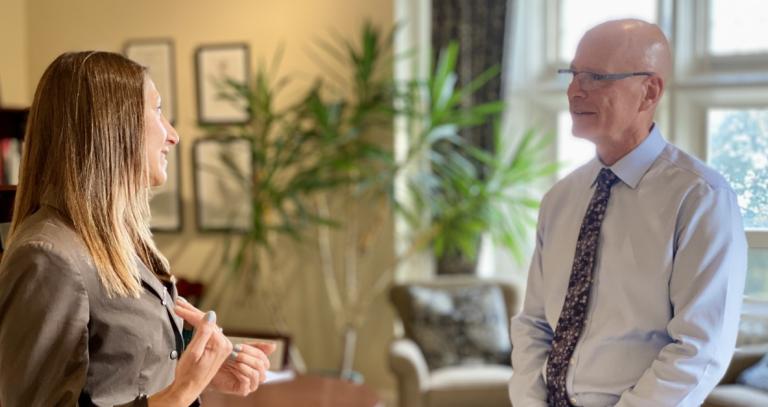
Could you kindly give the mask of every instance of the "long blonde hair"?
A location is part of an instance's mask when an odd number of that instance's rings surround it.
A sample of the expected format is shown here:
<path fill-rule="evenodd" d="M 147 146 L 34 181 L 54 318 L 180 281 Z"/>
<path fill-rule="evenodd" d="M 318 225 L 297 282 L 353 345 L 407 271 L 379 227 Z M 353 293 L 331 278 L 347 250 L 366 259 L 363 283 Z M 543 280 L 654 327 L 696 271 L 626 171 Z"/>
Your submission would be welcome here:
<path fill-rule="evenodd" d="M 149 227 L 149 177 L 144 138 L 144 86 L 146 71 L 142 66 L 118 54 L 105 52 L 90 51 L 62 54 L 47 68 L 38 85 L 30 111 L 24 141 L 19 180 L 10 235 L 10 240 L 24 220 L 38 210 L 45 199 L 54 198 L 56 207 L 66 216 L 90 253 L 108 295 L 138 297 L 142 291 L 136 255 L 160 278 L 171 279 L 168 262 L 155 246 Z"/>

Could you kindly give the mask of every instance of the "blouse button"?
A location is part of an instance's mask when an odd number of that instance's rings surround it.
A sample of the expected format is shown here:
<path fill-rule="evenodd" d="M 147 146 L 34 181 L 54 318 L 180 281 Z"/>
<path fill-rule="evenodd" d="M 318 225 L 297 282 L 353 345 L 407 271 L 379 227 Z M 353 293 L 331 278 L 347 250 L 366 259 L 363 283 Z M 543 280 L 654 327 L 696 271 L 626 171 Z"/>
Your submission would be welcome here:
<path fill-rule="evenodd" d="M 172 360 L 176 360 L 178 357 L 178 352 L 176 350 L 172 350 L 170 354 L 170 359 Z"/>

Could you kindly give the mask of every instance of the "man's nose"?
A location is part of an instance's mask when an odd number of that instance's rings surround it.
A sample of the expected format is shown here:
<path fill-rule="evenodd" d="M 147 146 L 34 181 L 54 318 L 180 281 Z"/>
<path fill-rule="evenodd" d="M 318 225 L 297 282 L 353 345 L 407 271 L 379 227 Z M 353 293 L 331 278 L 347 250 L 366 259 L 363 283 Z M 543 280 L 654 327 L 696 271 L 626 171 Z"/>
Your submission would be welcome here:
<path fill-rule="evenodd" d="M 583 88 L 578 78 L 574 76 L 568 86 L 567 91 L 567 95 L 569 99 L 576 97 L 585 97 L 586 93 Z"/>

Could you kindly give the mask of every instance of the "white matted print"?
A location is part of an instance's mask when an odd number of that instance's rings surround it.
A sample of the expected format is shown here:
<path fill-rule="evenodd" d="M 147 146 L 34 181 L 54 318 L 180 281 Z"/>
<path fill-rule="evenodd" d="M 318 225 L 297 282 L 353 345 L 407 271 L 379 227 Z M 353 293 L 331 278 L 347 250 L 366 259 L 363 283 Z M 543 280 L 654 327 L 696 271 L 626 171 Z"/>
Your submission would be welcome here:
<path fill-rule="evenodd" d="M 252 168 L 251 143 L 249 139 L 229 137 L 227 138 L 208 138 L 196 140 L 193 146 L 193 158 L 197 224 L 200 231 L 248 231 L 251 223 L 251 204 L 250 206 Z"/>
<path fill-rule="evenodd" d="M 196 72 L 198 119 L 199 124 L 227 124 L 244 123 L 250 119 L 245 101 L 235 101 L 222 97 L 222 93 L 228 90 L 225 85 L 226 81 L 232 81 L 242 84 L 248 84 L 249 58 L 249 49 L 247 44 L 240 43 L 236 44 L 227 44 L 200 46 L 196 52 Z"/>
<path fill-rule="evenodd" d="M 124 54 L 130 59 L 146 67 L 150 76 L 155 84 L 162 100 L 163 113 L 172 124 L 176 124 L 176 94 L 174 52 L 173 42 L 169 39 L 143 39 L 141 40 L 131 40 L 126 43 L 124 50 Z"/>

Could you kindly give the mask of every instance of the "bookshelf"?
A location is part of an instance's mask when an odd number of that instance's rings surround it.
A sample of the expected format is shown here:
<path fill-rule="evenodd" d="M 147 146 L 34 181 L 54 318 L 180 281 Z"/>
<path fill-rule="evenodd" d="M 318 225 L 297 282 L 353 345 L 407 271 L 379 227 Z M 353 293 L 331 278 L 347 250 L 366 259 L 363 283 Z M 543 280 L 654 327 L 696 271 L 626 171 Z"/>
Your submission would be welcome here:
<path fill-rule="evenodd" d="M 0 185 L 0 223 L 7 223 L 11 221 L 16 190 L 16 185 Z"/>

